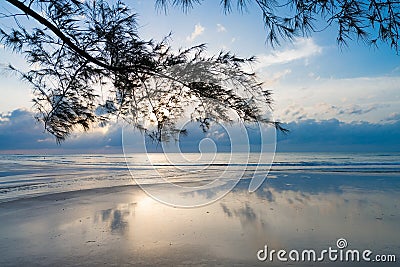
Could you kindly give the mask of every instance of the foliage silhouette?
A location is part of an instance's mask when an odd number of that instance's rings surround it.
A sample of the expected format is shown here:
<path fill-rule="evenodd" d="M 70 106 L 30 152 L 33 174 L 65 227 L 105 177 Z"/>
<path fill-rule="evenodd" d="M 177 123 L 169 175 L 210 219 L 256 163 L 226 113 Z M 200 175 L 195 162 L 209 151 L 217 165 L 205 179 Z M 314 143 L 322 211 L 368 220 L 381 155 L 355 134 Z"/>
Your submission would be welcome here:
<path fill-rule="evenodd" d="M 348 41 L 354 38 L 358 39 L 375 46 L 380 42 L 389 44 L 397 53 L 399 49 L 398 43 L 399 39 L 400 15 L 400 1 L 392 0 L 289 0 L 282 1 L 259 0 L 220 0 L 220 4 L 226 13 L 231 13 L 235 4 L 239 11 L 245 11 L 250 4 L 256 5 L 261 11 L 267 35 L 267 42 L 273 46 L 279 45 L 282 40 L 291 40 L 295 37 L 309 35 L 315 32 L 322 31 L 331 26 L 337 26 L 337 41 L 339 45 L 347 45 Z M 201 0 L 155 0 L 158 7 L 167 10 L 168 6 L 180 6 L 186 12 L 202 2 Z M 318 29 L 317 25 L 322 28 Z"/>
<path fill-rule="evenodd" d="M 246 66 L 254 62 L 255 58 L 241 58 L 228 52 L 222 52 L 213 56 L 207 56 L 205 44 L 173 51 L 168 42 L 170 35 L 159 42 L 152 40 L 144 40 L 139 36 L 136 15 L 123 3 L 119 1 L 112 5 L 104 0 L 90 1 L 68 0 L 5 0 L 23 13 L 14 11 L 3 14 L 2 19 L 15 20 L 15 26 L 0 29 L 0 42 L 14 51 L 25 55 L 27 62 L 31 64 L 31 70 L 23 72 L 10 68 L 20 73 L 22 78 L 32 84 L 34 91 L 34 106 L 37 111 L 37 119 L 43 122 L 46 130 L 54 135 L 59 142 L 68 137 L 75 128 L 80 127 L 86 130 L 97 124 L 103 125 L 116 118 L 121 118 L 159 141 L 167 140 L 178 132 L 185 131 L 176 126 L 179 120 L 188 115 L 206 131 L 213 121 L 232 121 L 232 110 L 245 122 L 258 122 L 270 124 L 283 131 L 279 122 L 274 121 L 266 114 L 272 102 L 270 91 L 263 88 L 254 73 L 246 71 Z M 314 22 L 319 16 L 329 24 L 338 24 L 338 43 L 344 43 L 354 35 L 375 45 L 379 41 L 388 43 L 398 51 L 399 1 L 377 1 L 289 0 L 286 4 L 265 0 L 221 0 L 221 4 L 226 12 L 231 12 L 233 1 L 242 10 L 251 2 L 256 3 L 262 11 L 267 34 L 267 40 L 273 45 L 279 44 L 281 39 L 288 39 L 309 34 L 315 30 Z M 171 5 L 180 6 L 186 11 L 202 2 L 198 0 L 156 0 L 156 6 L 166 8 Z M 378 36 L 369 38 L 374 32 Z M 280 16 L 288 11 L 290 15 Z M 33 27 L 32 19 L 36 22 Z"/>

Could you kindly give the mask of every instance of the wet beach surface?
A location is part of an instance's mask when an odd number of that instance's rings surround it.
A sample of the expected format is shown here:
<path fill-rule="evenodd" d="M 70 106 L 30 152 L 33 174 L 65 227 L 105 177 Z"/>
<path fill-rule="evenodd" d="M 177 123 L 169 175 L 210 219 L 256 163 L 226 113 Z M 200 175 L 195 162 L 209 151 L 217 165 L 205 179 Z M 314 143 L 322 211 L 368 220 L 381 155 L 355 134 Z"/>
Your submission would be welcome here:
<path fill-rule="evenodd" d="M 168 265 L 181 266 L 254 266 L 351 266 L 356 265 L 365 266 L 366 263 L 338 262 L 288 262 L 268 261 L 262 262 L 257 259 L 257 252 L 266 245 L 271 249 L 300 250 L 309 249 L 322 250 L 331 247 L 336 248 L 336 242 L 340 237 L 347 240 L 349 249 L 370 250 L 375 254 L 395 254 L 399 261 L 400 235 L 398 228 L 400 221 L 400 177 L 395 174 L 360 174 L 301 172 L 272 172 L 261 188 L 254 193 L 248 193 L 249 180 L 242 180 L 233 191 L 220 200 L 204 207 L 188 209 L 170 207 L 155 201 L 136 186 L 125 186 L 75 191 L 23 199 L 0 204 L 0 266 L 19 266 L 23 265 L 44 266 L 56 265 L 69 266 L 127 265 L 140 266 Z M 389 263 L 370 263 L 375 266 L 397 266 Z M 189 197 L 207 197 L 207 191 L 202 195 Z M 162 185 L 153 185 L 158 187 L 162 193 Z"/>

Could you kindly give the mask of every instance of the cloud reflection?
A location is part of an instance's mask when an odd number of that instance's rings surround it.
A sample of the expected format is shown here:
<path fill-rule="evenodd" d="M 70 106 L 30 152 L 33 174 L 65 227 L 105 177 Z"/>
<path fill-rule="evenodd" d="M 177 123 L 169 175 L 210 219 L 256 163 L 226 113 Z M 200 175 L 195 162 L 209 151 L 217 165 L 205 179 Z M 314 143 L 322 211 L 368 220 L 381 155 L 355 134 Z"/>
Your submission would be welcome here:
<path fill-rule="evenodd" d="M 111 233 L 114 234 L 124 235 L 128 233 L 130 216 L 134 215 L 136 203 L 131 203 L 129 204 L 119 205 L 119 207 L 111 209 L 101 210 L 95 214 L 95 223 L 101 223 L 107 225 Z"/>

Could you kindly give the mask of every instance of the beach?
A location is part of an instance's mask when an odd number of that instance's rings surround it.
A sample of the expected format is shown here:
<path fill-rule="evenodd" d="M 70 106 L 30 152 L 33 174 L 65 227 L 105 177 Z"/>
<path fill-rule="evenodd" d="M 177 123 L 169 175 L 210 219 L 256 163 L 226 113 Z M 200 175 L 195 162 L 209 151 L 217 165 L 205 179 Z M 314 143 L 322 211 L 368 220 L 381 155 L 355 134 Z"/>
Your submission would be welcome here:
<path fill-rule="evenodd" d="M 0 180 L 0 267 L 196 266 L 341 267 L 400 267 L 400 1 L 379 1 L 157 0 L 153 1 L 93 0 L 7 0 L 0 2 Z"/>
<path fill-rule="evenodd" d="M 6 198 L 0 204 L 0 266 L 152 266 L 348 266 L 365 266 L 366 262 L 349 262 L 331 261 L 326 258 L 322 262 L 294 261 L 281 262 L 276 259 L 261 261 L 256 254 L 267 246 L 271 250 L 299 250 L 314 249 L 318 252 L 329 247 L 337 248 L 337 239 L 346 239 L 347 249 L 370 250 L 376 255 L 395 255 L 399 260 L 400 238 L 398 227 L 400 220 L 400 176 L 393 165 L 365 171 L 365 165 L 357 171 L 350 171 L 344 164 L 329 171 L 323 171 L 320 165 L 312 169 L 308 166 L 299 171 L 299 167 L 272 170 L 260 188 L 254 194 L 248 191 L 250 179 L 242 179 L 233 190 L 220 200 L 198 208 L 179 208 L 163 204 L 150 197 L 138 185 L 126 184 L 97 188 L 84 188 L 62 192 L 48 193 Z M 163 194 L 163 184 L 153 184 Z M 396 266 L 396 262 L 378 264 L 385 266 Z"/>

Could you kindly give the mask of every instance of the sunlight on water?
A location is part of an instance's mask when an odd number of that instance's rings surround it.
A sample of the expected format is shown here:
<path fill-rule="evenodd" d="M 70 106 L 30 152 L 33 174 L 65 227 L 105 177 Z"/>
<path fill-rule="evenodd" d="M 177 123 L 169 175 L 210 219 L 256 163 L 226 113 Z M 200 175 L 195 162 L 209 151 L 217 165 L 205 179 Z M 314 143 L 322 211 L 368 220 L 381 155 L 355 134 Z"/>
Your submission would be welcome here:
<path fill-rule="evenodd" d="M 244 172 L 243 178 L 250 178 L 256 167 L 263 174 L 267 175 L 270 163 L 258 162 L 257 154 L 250 154 L 249 159 L 246 154 L 232 154 L 226 153 L 210 154 L 188 153 L 181 155 L 172 153 L 167 155 L 154 153 L 155 154 L 128 154 L 126 158 L 122 155 L 0 155 L 0 202 L 18 198 L 60 192 L 80 190 L 84 189 L 131 185 L 135 183 L 134 179 L 140 179 L 141 183 L 153 184 L 169 182 L 192 182 L 205 183 L 214 179 L 229 166 L 233 177 Z M 371 173 L 392 174 L 400 174 L 400 153 L 394 153 L 301 153 L 278 153 L 272 165 L 272 177 L 279 172 L 295 171 L 345 173 L 357 173 L 361 175 L 367 175 Z M 127 165 L 131 171 L 134 178 L 130 175 Z M 155 167 L 158 172 L 153 172 Z"/>

